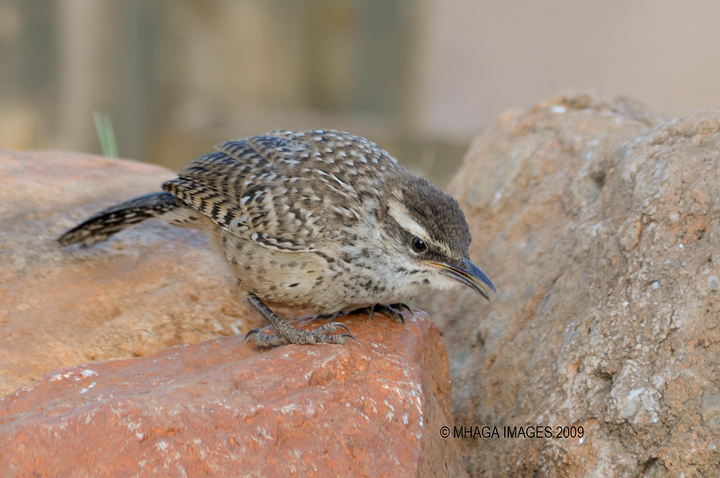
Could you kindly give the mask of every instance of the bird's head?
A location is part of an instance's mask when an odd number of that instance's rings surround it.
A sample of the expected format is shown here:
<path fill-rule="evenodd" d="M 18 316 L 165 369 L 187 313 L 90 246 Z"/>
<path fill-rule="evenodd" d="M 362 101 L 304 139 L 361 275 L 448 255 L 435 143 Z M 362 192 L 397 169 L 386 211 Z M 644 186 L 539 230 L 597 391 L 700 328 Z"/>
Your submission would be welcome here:
<path fill-rule="evenodd" d="M 393 238 L 394 250 L 405 259 L 406 273 L 415 276 L 414 282 L 422 282 L 436 288 L 444 289 L 460 283 L 469 287 L 491 301 L 490 291 L 496 295 L 496 288 L 486 274 L 469 260 L 469 252 L 471 237 L 464 215 L 455 199 L 441 191 L 424 178 L 409 174 L 407 179 L 400 184 L 393 184 L 386 198 L 385 211 L 387 222 L 386 233 Z"/>

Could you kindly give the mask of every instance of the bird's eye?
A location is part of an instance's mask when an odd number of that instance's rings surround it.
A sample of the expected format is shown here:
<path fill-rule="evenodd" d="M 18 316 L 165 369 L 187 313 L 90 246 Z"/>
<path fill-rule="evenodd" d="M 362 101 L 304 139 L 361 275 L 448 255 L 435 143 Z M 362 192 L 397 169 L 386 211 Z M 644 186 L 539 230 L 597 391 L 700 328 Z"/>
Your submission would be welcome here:
<path fill-rule="evenodd" d="M 411 246 L 413 250 L 417 253 L 421 253 L 425 251 L 427 247 L 426 243 L 421 239 L 416 236 L 412 238 L 411 242 Z"/>

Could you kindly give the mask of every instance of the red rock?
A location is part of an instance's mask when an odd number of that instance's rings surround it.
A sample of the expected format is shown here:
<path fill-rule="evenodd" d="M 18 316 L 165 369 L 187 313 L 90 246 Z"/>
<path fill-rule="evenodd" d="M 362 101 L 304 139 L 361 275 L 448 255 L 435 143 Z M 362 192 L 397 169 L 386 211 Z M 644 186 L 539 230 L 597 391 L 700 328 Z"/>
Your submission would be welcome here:
<path fill-rule="evenodd" d="M 242 337 L 231 337 L 171 348 L 151 357 L 83 365 L 54 373 L 0 401 L 0 476 L 83 477 L 184 476 L 370 476 L 465 476 L 455 440 L 440 438 L 440 426 L 453 427 L 446 353 L 436 327 L 426 316 L 418 311 L 404 326 L 382 317 L 355 316 L 346 320 L 361 344 L 313 346 L 285 346 L 263 352 L 243 343 Z"/>

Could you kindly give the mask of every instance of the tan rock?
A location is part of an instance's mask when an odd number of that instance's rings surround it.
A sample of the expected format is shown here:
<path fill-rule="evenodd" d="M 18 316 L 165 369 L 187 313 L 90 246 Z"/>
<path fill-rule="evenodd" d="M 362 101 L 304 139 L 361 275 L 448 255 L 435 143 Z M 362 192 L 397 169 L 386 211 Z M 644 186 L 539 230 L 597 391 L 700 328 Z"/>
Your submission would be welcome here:
<path fill-rule="evenodd" d="M 717 450 L 720 445 L 718 373 L 720 346 L 718 278 L 720 274 L 720 109 L 702 111 L 669 122 L 627 100 L 606 101 L 586 94 L 565 94 L 540 104 L 528 112 L 508 115 L 476 140 L 453 186 L 470 221 L 473 237 L 473 258 L 495 281 L 500 299 L 489 308 L 467 293 L 437 295 L 426 309 L 434 311 L 449 349 L 457 426 L 483 424 L 503 426 L 537 425 L 584 428 L 583 438 L 460 440 L 473 476 L 599 477 L 604 476 L 717 476 L 719 465 Z"/>
<path fill-rule="evenodd" d="M 168 349 L 153 357 L 91 364 L 60 371 L 0 401 L 0 476 L 96 477 L 101 476 L 268 476 L 366 476 L 370 477 L 433 476 L 466 476 L 455 440 L 441 438 L 440 427 L 453 425 L 447 356 L 436 326 L 420 311 L 403 325 L 379 316 L 370 321 L 365 315 L 346 319 L 361 344 L 313 346 L 286 346 L 261 352 L 243 343 L 242 337 L 230 337 Z"/>

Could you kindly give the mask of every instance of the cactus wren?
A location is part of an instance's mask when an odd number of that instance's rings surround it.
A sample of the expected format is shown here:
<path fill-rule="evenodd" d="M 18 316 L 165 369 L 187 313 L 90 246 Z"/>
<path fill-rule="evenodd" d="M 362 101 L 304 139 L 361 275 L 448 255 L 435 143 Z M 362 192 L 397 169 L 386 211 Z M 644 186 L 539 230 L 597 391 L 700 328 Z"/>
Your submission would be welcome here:
<path fill-rule="evenodd" d="M 430 182 L 405 170 L 389 153 L 367 139 L 337 131 L 318 130 L 302 132 L 278 131 L 219 144 L 217 151 L 198 158 L 175 178 L 162 184 L 163 192 L 151 193 L 108 208 L 63 234 L 58 240 L 61 245 L 80 243 L 86 246 L 103 240 L 127 227 L 156 216 L 175 226 L 201 229 L 229 260 L 249 303 L 272 324 L 277 334 L 269 335 L 254 329 L 247 334 L 260 347 L 285 344 L 344 343 L 346 338 L 354 338 L 344 324 L 331 321 L 312 330 L 299 330 L 273 312 L 271 307 L 281 306 L 305 310 L 322 317 L 334 317 L 360 309 L 375 310 L 400 320 L 402 302 L 431 288 L 445 289 L 463 283 L 490 300 L 489 290 L 496 291 L 490 279 L 469 260 L 470 232 L 456 200 L 433 186 Z"/>

